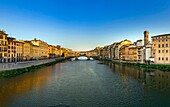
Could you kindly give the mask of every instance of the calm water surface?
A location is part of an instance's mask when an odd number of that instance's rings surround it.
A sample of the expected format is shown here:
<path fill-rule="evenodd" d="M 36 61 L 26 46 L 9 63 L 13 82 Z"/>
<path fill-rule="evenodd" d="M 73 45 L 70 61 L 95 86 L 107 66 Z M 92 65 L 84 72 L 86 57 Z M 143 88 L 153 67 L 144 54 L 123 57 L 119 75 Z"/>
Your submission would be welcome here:
<path fill-rule="evenodd" d="M 170 72 L 164 72 L 157 70 L 147 70 L 140 68 L 119 65 L 113 63 L 99 64 L 99 61 L 69 61 L 40 69 L 34 72 L 30 72 L 19 76 L 7 79 L 0 79 L 0 107 L 30 107 L 43 106 L 72 107 L 93 107 L 97 106 L 104 107 L 122 107 L 126 106 L 133 107 L 170 107 Z"/>

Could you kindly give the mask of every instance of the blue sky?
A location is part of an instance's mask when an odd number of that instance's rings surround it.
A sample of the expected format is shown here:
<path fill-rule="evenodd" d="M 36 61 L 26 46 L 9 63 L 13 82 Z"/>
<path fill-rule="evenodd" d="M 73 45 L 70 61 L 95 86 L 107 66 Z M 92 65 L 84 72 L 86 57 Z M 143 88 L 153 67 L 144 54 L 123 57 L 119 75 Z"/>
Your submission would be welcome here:
<path fill-rule="evenodd" d="M 26 39 L 30 40 L 34 38 L 41 39 L 52 45 L 60 45 L 64 47 L 70 48 L 74 50 L 87 50 L 95 48 L 97 46 L 101 46 L 108 45 L 114 42 L 123 40 L 124 39 L 128 39 L 134 42 L 135 40 L 139 39 L 143 39 L 143 31 L 148 30 L 151 36 L 157 35 L 159 34 L 170 33 L 170 0 L 0 0 L 0 14 L 1 12 L 0 21 L 0 28 L 6 31 L 9 35 L 17 38 L 18 39 Z"/>

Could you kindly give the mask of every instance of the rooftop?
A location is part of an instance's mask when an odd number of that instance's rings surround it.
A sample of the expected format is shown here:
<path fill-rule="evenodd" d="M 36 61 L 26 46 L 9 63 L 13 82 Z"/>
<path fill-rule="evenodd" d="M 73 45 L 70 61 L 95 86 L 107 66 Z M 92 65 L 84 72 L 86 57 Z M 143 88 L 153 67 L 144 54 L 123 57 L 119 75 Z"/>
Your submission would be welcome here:
<path fill-rule="evenodd" d="M 166 36 L 170 35 L 170 34 L 164 34 L 160 35 L 152 36 L 151 38 L 162 36 Z"/>

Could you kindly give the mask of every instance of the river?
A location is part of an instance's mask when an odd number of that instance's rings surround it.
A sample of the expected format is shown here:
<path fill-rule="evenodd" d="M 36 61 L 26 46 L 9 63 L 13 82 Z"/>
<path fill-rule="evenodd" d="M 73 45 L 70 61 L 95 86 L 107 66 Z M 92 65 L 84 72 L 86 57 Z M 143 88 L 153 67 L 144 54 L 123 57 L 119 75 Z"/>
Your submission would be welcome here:
<path fill-rule="evenodd" d="M 157 70 L 146 70 L 146 69 L 129 66 L 122 65 L 114 63 L 101 63 L 95 60 L 79 60 L 77 61 L 69 61 L 61 63 L 51 66 L 42 68 L 33 72 L 25 73 L 25 74 L 10 78 L 6 78 L 0 79 L 0 107 L 35 107 L 40 106 L 47 107 L 45 106 L 56 107 L 100 107 L 135 107 L 170 107 L 170 72 L 165 72 Z"/>

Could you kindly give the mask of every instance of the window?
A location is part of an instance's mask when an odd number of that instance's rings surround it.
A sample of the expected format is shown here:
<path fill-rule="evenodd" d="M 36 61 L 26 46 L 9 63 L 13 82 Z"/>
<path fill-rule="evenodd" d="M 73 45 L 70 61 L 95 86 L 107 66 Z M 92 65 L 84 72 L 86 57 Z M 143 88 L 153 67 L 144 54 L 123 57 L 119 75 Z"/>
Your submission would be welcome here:
<path fill-rule="evenodd" d="M 168 50 L 166 50 L 166 53 L 168 53 Z"/>
<path fill-rule="evenodd" d="M 160 48 L 160 44 L 159 43 L 158 48 Z"/>
<path fill-rule="evenodd" d="M 7 54 L 5 52 L 4 57 L 7 57 Z"/>
<path fill-rule="evenodd" d="M 164 47 L 164 44 L 162 44 L 162 47 Z"/>
<path fill-rule="evenodd" d="M 7 48 L 4 48 L 4 52 L 7 52 Z"/>
<path fill-rule="evenodd" d="M 158 52 L 160 53 L 160 49 Z"/>
<path fill-rule="evenodd" d="M 164 61 L 164 57 L 162 57 L 162 61 Z"/>
<path fill-rule="evenodd" d="M 2 53 L 0 53 L 0 58 L 2 58 Z"/>
<path fill-rule="evenodd" d="M 164 50 L 162 50 L 162 53 L 164 53 Z"/>
<path fill-rule="evenodd" d="M 160 61 L 160 56 L 159 59 Z"/>
<path fill-rule="evenodd" d="M 3 37 L 4 36 L 0 35 L 0 39 L 3 39 Z"/>
<path fill-rule="evenodd" d="M 166 44 L 166 47 L 168 47 L 168 44 Z"/>
<path fill-rule="evenodd" d="M 168 57 L 166 57 L 166 61 L 168 61 Z"/>

